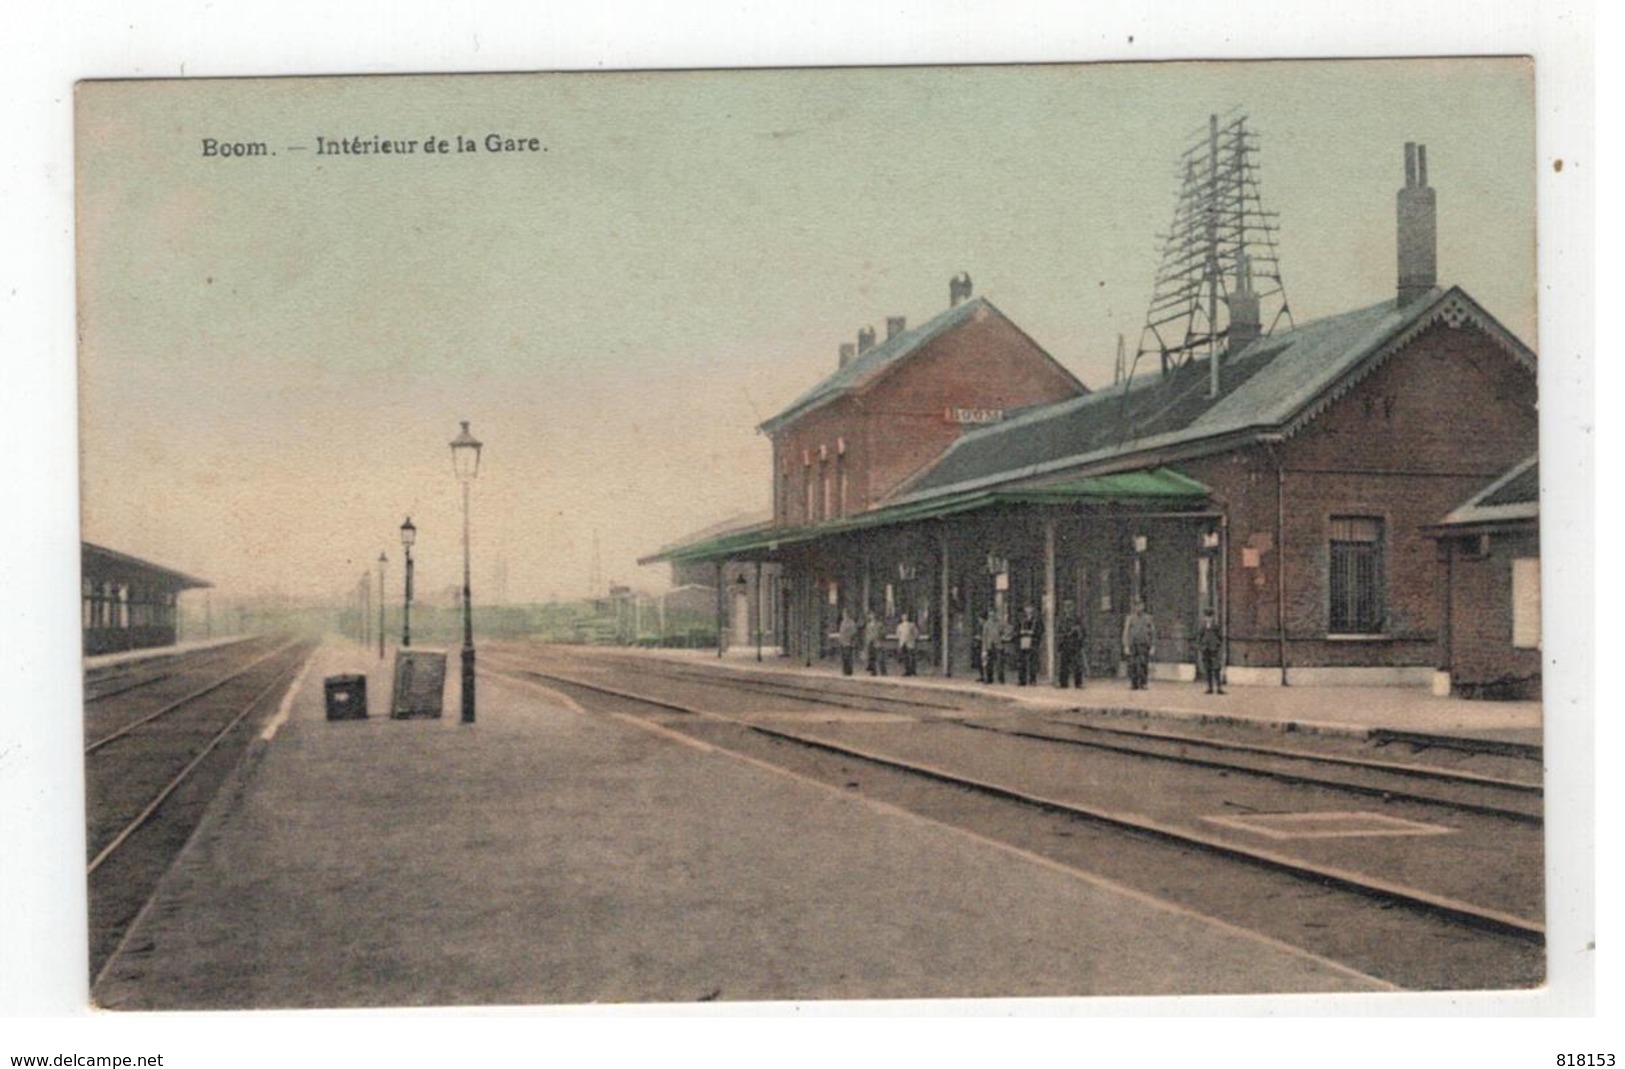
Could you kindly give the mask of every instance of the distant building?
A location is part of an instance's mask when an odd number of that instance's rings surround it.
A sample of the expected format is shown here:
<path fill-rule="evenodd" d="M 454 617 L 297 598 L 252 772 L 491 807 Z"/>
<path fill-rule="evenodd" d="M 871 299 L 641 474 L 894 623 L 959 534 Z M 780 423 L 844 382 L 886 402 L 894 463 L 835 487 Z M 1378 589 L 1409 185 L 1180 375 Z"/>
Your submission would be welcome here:
<path fill-rule="evenodd" d="M 87 542 L 82 542 L 82 649 L 86 655 L 172 645 L 178 641 L 178 595 L 185 590 L 211 587 L 207 581 Z"/>
<path fill-rule="evenodd" d="M 1396 296 L 1383 302 L 1272 333 L 1263 328 L 1244 272 L 1231 293 L 1226 344 L 1207 355 L 1090 394 L 993 307 L 955 279 L 949 309 L 915 333 L 898 332 L 885 345 L 844 354 L 838 370 L 761 428 L 773 437 L 773 521 L 686 540 L 647 559 L 722 569 L 781 567 L 778 642 L 807 663 L 826 654 L 841 611 L 914 616 L 938 672 L 970 674 L 978 617 L 1034 606 L 1048 619 L 1044 672 L 1054 663 L 1054 614 L 1071 601 L 1086 621 L 1092 674 L 1117 672 L 1121 624 L 1135 599 L 1143 599 L 1158 622 L 1157 675 L 1190 678 L 1193 636 L 1204 608 L 1219 614 L 1232 682 L 1426 684 L 1451 652 L 1431 524 L 1537 449 L 1536 356 L 1461 288 L 1439 288 L 1435 275 L 1435 202 L 1418 147 L 1407 146 L 1407 182 L 1398 195 Z"/>

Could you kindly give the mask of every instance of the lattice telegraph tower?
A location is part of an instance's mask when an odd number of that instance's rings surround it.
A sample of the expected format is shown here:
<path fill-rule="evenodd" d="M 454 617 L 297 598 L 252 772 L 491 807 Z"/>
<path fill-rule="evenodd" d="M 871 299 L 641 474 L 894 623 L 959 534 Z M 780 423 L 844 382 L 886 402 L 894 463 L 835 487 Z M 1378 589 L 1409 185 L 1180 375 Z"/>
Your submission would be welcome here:
<path fill-rule="evenodd" d="M 1276 243 L 1277 215 L 1264 210 L 1259 190 L 1256 133 L 1248 129 L 1245 116 L 1225 119 L 1212 115 L 1204 135 L 1181 154 L 1182 186 L 1171 229 L 1163 238 L 1162 258 L 1136 358 L 1155 352 L 1164 374 L 1196 357 L 1213 357 L 1227 348 L 1237 350 L 1261 334 L 1269 335 L 1283 317 L 1293 324 L 1280 274 Z M 1212 360 L 1215 393 L 1219 362 Z"/>

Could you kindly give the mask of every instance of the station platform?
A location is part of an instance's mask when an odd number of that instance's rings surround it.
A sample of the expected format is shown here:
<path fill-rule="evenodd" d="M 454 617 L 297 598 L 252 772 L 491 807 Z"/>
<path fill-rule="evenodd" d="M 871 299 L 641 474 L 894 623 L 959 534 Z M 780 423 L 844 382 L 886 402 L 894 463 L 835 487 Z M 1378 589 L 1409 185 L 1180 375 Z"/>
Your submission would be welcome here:
<path fill-rule="evenodd" d="M 1046 711 L 1089 709 L 1130 715 L 1368 738 L 1382 734 L 1484 741 L 1537 751 L 1542 741 L 1542 707 L 1538 701 L 1484 701 L 1438 696 L 1418 687 L 1230 685 L 1223 694 L 1207 695 L 1203 683 L 1152 680 L 1146 690 L 1133 690 L 1126 679 L 1092 678 L 1080 690 L 1059 688 L 1047 683 L 1019 688 L 1011 671 L 1007 683 L 988 685 L 969 677 L 905 676 L 894 661 L 887 676 L 871 676 L 860 667 L 850 678 L 871 685 L 952 693 L 982 700 L 995 699 Z M 765 650 L 759 662 L 755 649 L 732 648 L 719 657 L 716 649 L 696 650 L 578 647 L 587 656 L 641 656 L 734 672 L 812 678 L 843 679 L 838 665 L 822 662 L 807 666 Z"/>
<path fill-rule="evenodd" d="M 481 674 L 477 724 L 460 724 L 454 651 L 443 719 L 390 720 L 387 662 L 353 644 L 320 646 L 96 983 L 93 1000 L 110 1010 L 724 1002 L 1307 992 L 1347 994 L 1388 990 L 1388 984 L 1342 965 L 1025 852 L 702 744 L 634 717 L 585 712 L 551 690 Z M 342 673 L 368 675 L 370 718 L 326 721 L 322 679 Z M 1189 1012 L 1257 1012 L 1250 998 L 1185 1003 Z M 1307 1014 L 1327 1005 L 1324 996 L 1302 995 L 1296 1007 Z"/>

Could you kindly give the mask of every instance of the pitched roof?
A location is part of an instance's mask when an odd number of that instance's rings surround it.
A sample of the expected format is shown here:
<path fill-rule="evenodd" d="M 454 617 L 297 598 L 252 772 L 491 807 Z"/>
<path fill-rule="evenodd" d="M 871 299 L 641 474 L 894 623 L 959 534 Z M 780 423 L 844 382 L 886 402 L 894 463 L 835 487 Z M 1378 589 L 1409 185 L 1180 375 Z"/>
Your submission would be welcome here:
<path fill-rule="evenodd" d="M 639 559 L 637 563 L 643 565 L 673 558 L 681 551 L 687 547 L 755 531 L 772 525 L 773 517 L 771 511 L 754 511 L 735 515 L 683 536 L 662 546 L 652 554 Z"/>
<path fill-rule="evenodd" d="M 1472 321 L 1533 372 L 1535 355 L 1457 287 L 1398 308 L 1393 300 L 1318 320 L 1258 341 L 1222 361 L 1218 396 L 1209 397 L 1209 363 L 1191 360 L 1166 376 L 1146 375 L 1085 396 L 1034 409 L 960 437 L 934 466 L 902 488 L 895 501 L 907 501 L 1108 464 L 1117 468 L 1137 454 L 1175 447 L 1201 452 L 1205 444 L 1221 450 L 1238 435 L 1295 432 L 1425 328 L 1440 320 L 1455 325 Z"/>
<path fill-rule="evenodd" d="M 1537 519 L 1539 514 L 1538 453 L 1525 459 L 1444 517 L 1434 528 L 1456 528 L 1499 524 Z"/>
<path fill-rule="evenodd" d="M 864 389 L 934 339 L 974 318 L 981 312 L 990 311 L 1009 323 L 1009 319 L 984 297 L 975 297 L 955 305 L 918 327 L 903 331 L 855 357 L 800 396 L 786 408 L 760 425 L 760 429 L 770 433 L 778 427 L 841 396 Z M 1056 367 L 1069 377 L 1075 378 L 1057 363 Z"/>

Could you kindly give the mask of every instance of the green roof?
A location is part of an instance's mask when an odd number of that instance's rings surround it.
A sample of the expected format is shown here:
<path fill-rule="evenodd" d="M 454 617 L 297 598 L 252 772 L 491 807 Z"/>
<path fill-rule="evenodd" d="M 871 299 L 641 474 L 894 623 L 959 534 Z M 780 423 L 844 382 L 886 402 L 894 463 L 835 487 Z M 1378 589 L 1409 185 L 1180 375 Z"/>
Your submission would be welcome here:
<path fill-rule="evenodd" d="M 1131 504 L 1201 504 L 1210 494 L 1206 485 L 1170 469 L 1158 468 L 1080 478 L 1065 483 L 1035 488 L 967 492 L 887 506 L 819 524 L 799 527 L 771 527 L 737 532 L 673 547 L 643 560 L 639 563 L 714 561 L 778 550 L 786 546 L 874 528 L 897 526 L 1004 505 Z"/>

